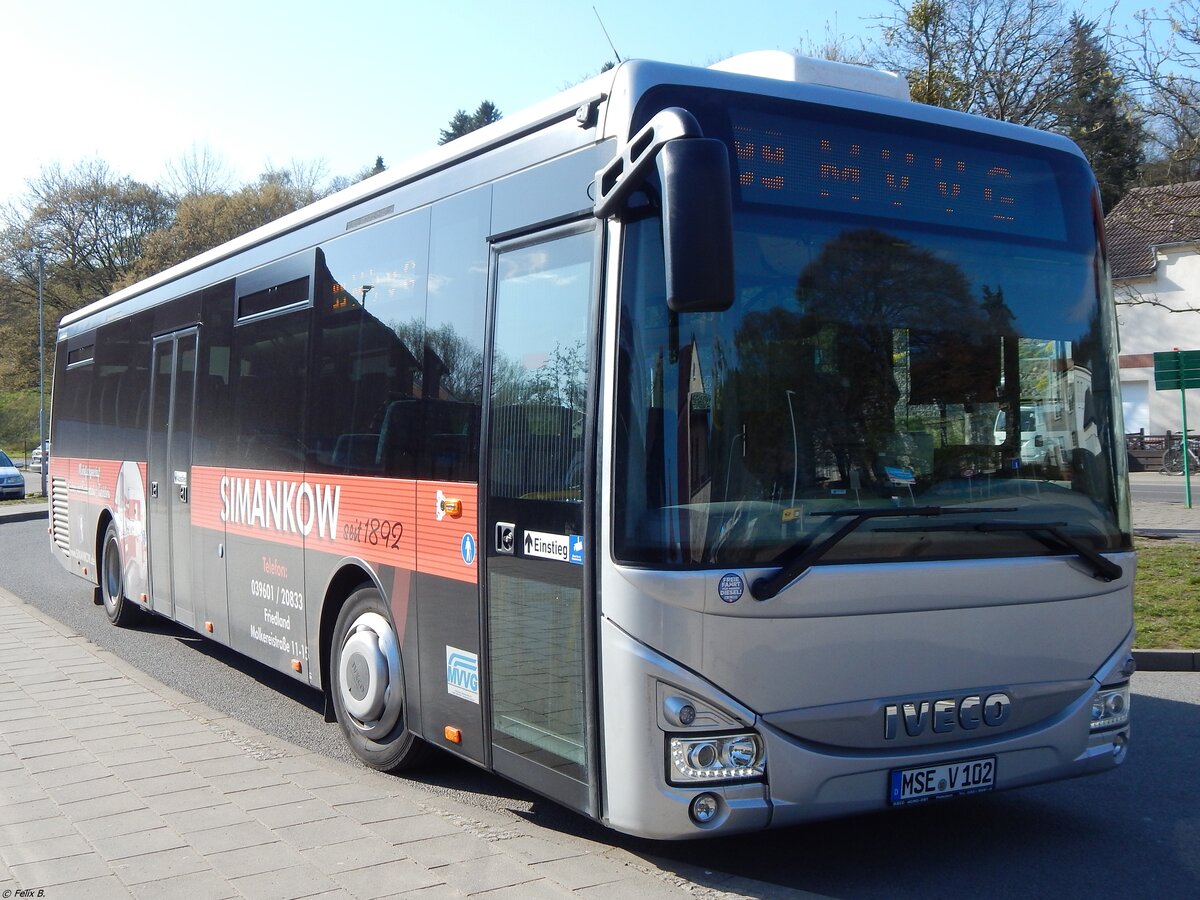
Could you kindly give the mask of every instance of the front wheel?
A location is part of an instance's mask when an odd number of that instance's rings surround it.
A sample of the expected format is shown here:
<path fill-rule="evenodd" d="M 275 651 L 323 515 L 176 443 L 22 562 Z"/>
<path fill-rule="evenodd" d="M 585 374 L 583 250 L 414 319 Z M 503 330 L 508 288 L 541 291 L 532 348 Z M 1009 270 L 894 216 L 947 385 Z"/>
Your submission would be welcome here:
<path fill-rule="evenodd" d="M 1172 447 L 1164 452 L 1161 471 L 1166 474 L 1182 474 L 1182 456 L 1179 448 Z"/>
<path fill-rule="evenodd" d="M 362 587 L 350 596 L 338 615 L 332 642 L 330 665 L 330 689 L 337 719 L 353 752 L 368 767 L 389 772 L 413 768 L 427 760 L 432 749 L 408 729 L 405 689 L 398 642 L 381 595 L 374 587 Z"/>
<path fill-rule="evenodd" d="M 141 612 L 125 594 L 124 573 L 120 551 L 120 544 L 115 523 L 109 522 L 102 544 L 101 563 L 98 574 L 100 595 L 107 617 L 112 624 L 123 627 L 131 625 Z"/>

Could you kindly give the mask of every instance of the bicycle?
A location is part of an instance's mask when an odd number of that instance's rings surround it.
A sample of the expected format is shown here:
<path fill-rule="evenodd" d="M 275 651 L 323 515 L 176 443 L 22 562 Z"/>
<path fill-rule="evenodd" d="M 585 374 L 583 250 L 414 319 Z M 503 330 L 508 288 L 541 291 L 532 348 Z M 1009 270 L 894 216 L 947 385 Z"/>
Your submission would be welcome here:
<path fill-rule="evenodd" d="M 1176 439 L 1174 443 L 1165 450 L 1162 461 L 1161 474 L 1175 475 L 1183 473 L 1182 439 Z M 1188 448 L 1189 472 L 1200 472 L 1200 457 L 1197 453 L 1200 448 L 1200 438 L 1188 438 Z"/>

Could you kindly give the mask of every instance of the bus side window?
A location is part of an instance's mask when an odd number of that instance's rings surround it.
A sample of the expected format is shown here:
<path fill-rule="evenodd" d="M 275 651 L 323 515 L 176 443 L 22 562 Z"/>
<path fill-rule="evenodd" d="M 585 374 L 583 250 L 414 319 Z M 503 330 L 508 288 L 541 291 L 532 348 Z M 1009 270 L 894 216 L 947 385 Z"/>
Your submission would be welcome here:
<path fill-rule="evenodd" d="M 309 310 L 301 310 L 240 325 L 236 328 L 231 369 L 236 380 L 234 414 L 234 438 L 240 463 L 251 468 L 297 470 L 303 467 L 304 456 L 301 438 L 305 403 Z"/>
<path fill-rule="evenodd" d="M 422 357 L 422 410 L 414 425 L 423 435 L 418 467 L 419 477 L 457 481 L 478 480 L 480 420 L 483 395 L 483 347 L 489 249 L 487 238 L 491 224 L 491 186 L 484 186 L 441 201 L 433 206 L 429 257 L 430 291 Z"/>
<path fill-rule="evenodd" d="M 412 476 L 412 466 L 400 459 L 395 431 L 402 417 L 392 410 L 399 404 L 411 403 L 421 395 L 420 350 L 423 335 L 427 284 L 426 269 L 429 235 L 429 209 L 423 208 L 359 229 L 323 244 L 316 252 L 314 306 L 316 318 L 312 407 L 307 440 L 308 464 L 341 472 L 379 473 Z"/>

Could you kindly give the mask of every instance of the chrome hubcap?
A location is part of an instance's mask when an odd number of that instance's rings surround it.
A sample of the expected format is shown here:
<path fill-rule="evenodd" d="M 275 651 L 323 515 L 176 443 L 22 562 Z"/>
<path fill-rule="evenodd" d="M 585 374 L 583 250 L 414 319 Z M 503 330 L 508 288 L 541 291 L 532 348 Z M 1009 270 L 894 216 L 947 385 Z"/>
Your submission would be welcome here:
<path fill-rule="evenodd" d="M 401 716 L 403 702 L 403 687 L 397 642 L 391 627 L 384 617 L 369 611 L 359 616 L 348 630 L 342 646 L 339 663 L 339 692 L 342 703 L 357 728 L 368 738 L 383 737 L 391 731 Z"/>

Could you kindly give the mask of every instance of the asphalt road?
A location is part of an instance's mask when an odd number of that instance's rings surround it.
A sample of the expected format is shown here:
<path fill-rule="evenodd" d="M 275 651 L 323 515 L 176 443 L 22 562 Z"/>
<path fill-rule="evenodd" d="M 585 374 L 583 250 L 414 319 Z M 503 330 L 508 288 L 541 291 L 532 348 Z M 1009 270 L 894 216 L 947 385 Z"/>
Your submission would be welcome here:
<path fill-rule="evenodd" d="M 1166 475 L 1156 474 L 1155 478 L 1143 477 L 1132 478 L 1130 483 L 1131 495 L 1134 501 L 1169 502 L 1183 503 L 1185 498 L 1184 478 L 1180 475 Z M 1193 473 L 1191 480 L 1191 489 L 1194 506 L 1200 506 L 1200 473 Z"/>
<path fill-rule="evenodd" d="M 1169 898 L 1200 895 L 1200 674 L 1140 673 L 1134 677 L 1134 735 L 1128 763 L 1101 776 L 908 810 L 709 841 L 664 845 L 619 836 L 470 765 L 449 758 L 419 777 L 429 788 L 486 809 L 506 809 L 537 824 L 624 846 L 670 871 L 679 864 L 746 876 L 764 882 L 763 897 L 777 897 L 783 887 L 842 898 L 950 897 Z M 61 569 L 49 555 L 44 514 L 21 520 L 0 520 L 0 585 L 176 690 L 303 747 L 350 760 L 337 727 L 323 721 L 316 693 L 169 623 L 150 619 L 133 631 L 112 628 L 92 601 L 87 585 Z"/>

